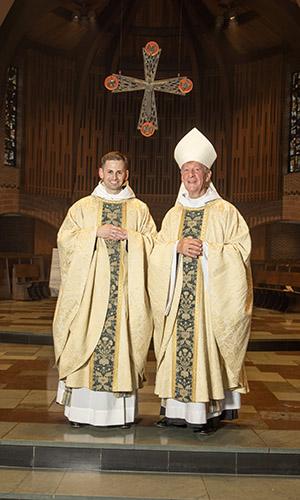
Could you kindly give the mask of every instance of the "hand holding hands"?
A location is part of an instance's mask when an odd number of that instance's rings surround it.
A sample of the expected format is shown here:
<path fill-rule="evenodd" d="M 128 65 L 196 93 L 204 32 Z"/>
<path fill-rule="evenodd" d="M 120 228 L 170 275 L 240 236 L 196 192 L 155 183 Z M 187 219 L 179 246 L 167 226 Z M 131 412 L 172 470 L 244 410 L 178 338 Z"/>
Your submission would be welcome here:
<path fill-rule="evenodd" d="M 98 226 L 96 235 L 106 240 L 114 240 L 116 241 L 129 239 L 128 238 L 127 230 L 126 230 L 120 227 L 115 226 L 111 224 L 105 224 L 99 227 Z"/>
<path fill-rule="evenodd" d="M 203 255 L 203 245 L 202 241 L 198 239 L 188 238 L 182 238 L 178 243 L 177 248 L 177 252 L 183 255 L 194 258 L 198 258 L 198 257 Z"/>

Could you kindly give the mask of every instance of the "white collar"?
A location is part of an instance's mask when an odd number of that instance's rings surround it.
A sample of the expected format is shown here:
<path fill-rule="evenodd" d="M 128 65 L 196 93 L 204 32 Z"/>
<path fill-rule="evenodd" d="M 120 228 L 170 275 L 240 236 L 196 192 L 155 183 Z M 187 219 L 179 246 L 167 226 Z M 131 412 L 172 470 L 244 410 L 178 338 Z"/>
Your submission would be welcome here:
<path fill-rule="evenodd" d="M 91 194 L 92 196 L 96 196 L 104 199 L 110 201 L 116 201 L 125 200 L 133 198 L 135 198 L 135 194 L 128 184 L 122 189 L 119 193 L 115 194 L 108 193 L 103 183 L 100 181 L 96 187 Z"/>
<path fill-rule="evenodd" d="M 198 198 L 190 198 L 183 184 L 181 185 L 178 196 L 177 201 L 179 203 L 185 207 L 190 208 L 199 208 L 205 205 L 209 202 L 221 198 L 211 181 L 210 184 L 205 194 Z"/>

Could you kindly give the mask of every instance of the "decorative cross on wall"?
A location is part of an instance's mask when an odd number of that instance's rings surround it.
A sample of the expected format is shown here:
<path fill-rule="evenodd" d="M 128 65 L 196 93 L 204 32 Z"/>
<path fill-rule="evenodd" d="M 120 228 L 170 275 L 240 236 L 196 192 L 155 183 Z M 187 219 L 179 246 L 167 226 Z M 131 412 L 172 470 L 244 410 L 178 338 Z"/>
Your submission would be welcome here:
<path fill-rule="evenodd" d="M 193 87 L 192 81 L 186 77 L 180 76 L 162 80 L 155 80 L 155 77 L 161 52 L 159 45 L 154 41 L 149 41 L 143 49 L 144 69 L 145 80 L 118 74 L 112 74 L 106 78 L 104 84 L 106 88 L 114 93 L 140 90 L 144 90 L 144 94 L 138 123 L 137 127 L 145 137 L 152 136 L 158 128 L 157 112 L 155 98 L 155 91 L 159 91 L 169 93 L 181 95 L 183 96 L 191 91 Z"/>

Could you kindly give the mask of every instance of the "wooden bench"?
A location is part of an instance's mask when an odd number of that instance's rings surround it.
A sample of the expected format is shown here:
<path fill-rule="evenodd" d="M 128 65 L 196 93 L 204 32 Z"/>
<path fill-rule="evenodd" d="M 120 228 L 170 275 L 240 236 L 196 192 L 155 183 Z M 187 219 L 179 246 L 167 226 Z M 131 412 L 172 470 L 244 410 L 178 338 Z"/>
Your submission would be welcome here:
<path fill-rule="evenodd" d="M 279 290 L 281 286 L 289 286 L 293 288 L 300 288 L 300 272 L 296 272 L 290 271 L 291 272 L 272 270 L 257 270 L 253 269 L 253 281 L 255 286 L 270 285 L 278 285 Z"/>
<path fill-rule="evenodd" d="M 36 264 L 14 264 L 12 274 L 12 296 L 13 300 L 38 300 L 49 297 L 49 291 L 48 282 L 40 279 L 40 267 Z"/>

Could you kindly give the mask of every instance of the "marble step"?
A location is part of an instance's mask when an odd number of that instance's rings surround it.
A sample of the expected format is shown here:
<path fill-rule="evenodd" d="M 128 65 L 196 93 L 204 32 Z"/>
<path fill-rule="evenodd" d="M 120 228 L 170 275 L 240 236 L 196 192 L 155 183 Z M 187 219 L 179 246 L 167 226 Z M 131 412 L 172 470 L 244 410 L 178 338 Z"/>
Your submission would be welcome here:
<path fill-rule="evenodd" d="M 62 469 L 105 472 L 135 472 L 204 474 L 259 475 L 300 475 L 300 431 L 273 431 L 266 429 L 256 430 L 240 427 L 236 424 L 226 423 L 213 434 L 206 436 L 195 433 L 190 429 L 166 428 L 135 426 L 130 429 L 101 429 L 88 426 L 76 430 L 60 424 L 18 424 L 0 440 L 0 467 L 22 467 L 34 470 L 50 469 Z"/>

